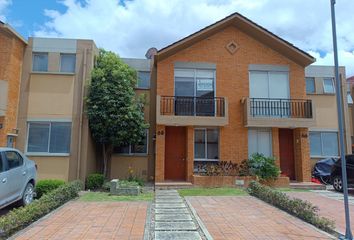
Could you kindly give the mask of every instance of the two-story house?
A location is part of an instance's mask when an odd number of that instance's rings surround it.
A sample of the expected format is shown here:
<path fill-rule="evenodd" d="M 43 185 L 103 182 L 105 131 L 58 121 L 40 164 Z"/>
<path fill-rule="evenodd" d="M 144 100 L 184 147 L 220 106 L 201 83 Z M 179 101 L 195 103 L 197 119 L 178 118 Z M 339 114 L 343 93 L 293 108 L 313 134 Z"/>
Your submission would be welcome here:
<path fill-rule="evenodd" d="M 35 161 L 38 166 L 38 174 L 40 179 L 49 178 L 69 180 L 80 179 L 84 180 L 89 173 L 96 172 L 96 154 L 95 145 L 91 137 L 88 125 L 88 120 L 84 111 L 84 102 L 91 73 L 98 50 L 93 40 L 62 39 L 54 38 L 29 38 L 28 44 L 25 50 L 19 103 L 17 148 L 24 152 L 29 158 Z"/>
<path fill-rule="evenodd" d="M 308 66 L 305 70 L 306 92 L 307 98 L 311 99 L 315 108 L 313 113 L 316 117 L 316 124 L 309 128 L 311 166 L 313 166 L 318 160 L 331 157 L 339 157 L 339 131 L 335 82 L 334 66 Z M 352 153 L 351 144 L 351 112 L 350 105 L 348 108 L 348 103 L 352 102 L 350 94 L 347 94 L 347 89 L 345 67 L 339 67 L 339 74 L 341 86 L 344 118 L 345 138 L 345 144 L 346 154 Z"/>
<path fill-rule="evenodd" d="M 0 147 L 15 147 L 15 144 L 18 130 L 17 129 L 17 118 L 19 97 L 20 93 L 21 75 L 24 54 L 24 50 L 28 42 L 21 36 L 10 26 L 0 21 Z"/>
<path fill-rule="evenodd" d="M 288 176 L 291 180 L 310 181 L 311 175 L 310 167 L 309 128 L 315 125 L 313 102 L 306 95 L 305 68 L 316 60 L 305 52 L 241 15 L 236 13 L 217 22 L 158 51 L 154 57 L 151 84 L 156 90 L 156 98 L 152 97 L 151 101 L 156 101 L 156 139 L 155 178 L 156 182 L 169 181 L 193 181 L 193 173 L 196 165 L 203 162 L 228 161 L 239 163 L 256 152 L 275 157 L 277 163 L 280 167 L 283 174 Z"/>

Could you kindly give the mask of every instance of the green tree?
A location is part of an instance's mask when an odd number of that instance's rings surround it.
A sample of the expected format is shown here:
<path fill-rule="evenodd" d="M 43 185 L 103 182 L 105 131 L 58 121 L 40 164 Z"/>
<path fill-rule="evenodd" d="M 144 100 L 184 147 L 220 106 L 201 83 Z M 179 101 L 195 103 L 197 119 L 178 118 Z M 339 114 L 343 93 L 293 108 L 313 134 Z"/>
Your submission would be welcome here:
<path fill-rule="evenodd" d="M 92 72 L 89 94 L 87 100 L 87 114 L 92 135 L 95 141 L 102 145 L 103 161 L 103 174 L 107 178 L 107 164 L 111 158 L 114 146 L 121 146 L 131 144 L 135 144 L 141 141 L 145 133 L 145 129 L 149 126 L 144 121 L 144 115 L 143 111 L 144 103 L 142 98 L 137 97 L 134 91 L 137 80 L 137 75 L 136 71 L 123 62 L 115 53 L 101 49 L 97 59 L 97 63 Z"/>

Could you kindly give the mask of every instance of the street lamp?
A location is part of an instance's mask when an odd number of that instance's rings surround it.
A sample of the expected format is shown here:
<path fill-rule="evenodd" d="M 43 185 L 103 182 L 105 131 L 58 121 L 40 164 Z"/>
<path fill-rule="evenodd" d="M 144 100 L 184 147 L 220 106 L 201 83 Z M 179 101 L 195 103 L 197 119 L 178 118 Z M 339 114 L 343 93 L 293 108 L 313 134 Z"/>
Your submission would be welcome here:
<path fill-rule="evenodd" d="M 336 91 L 337 107 L 339 127 L 340 151 L 341 162 L 342 170 L 342 183 L 344 198 L 345 218 L 346 224 L 345 239 L 353 240 L 353 236 L 351 231 L 349 210 L 348 197 L 347 177 L 346 168 L 345 150 L 344 143 L 344 138 L 343 115 L 343 111 L 342 107 L 344 106 L 342 102 L 341 81 L 339 77 L 338 57 L 337 44 L 336 30 L 335 15 L 335 6 L 336 0 L 331 0 L 331 15 L 332 25 L 333 47 L 334 54 L 335 74 Z"/>

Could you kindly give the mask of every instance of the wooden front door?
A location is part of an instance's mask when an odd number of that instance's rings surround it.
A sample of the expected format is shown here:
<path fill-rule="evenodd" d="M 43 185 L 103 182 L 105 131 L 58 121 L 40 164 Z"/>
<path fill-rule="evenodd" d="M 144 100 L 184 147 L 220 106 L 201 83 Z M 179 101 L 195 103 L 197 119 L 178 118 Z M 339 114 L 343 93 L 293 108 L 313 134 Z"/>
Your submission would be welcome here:
<path fill-rule="evenodd" d="M 282 174 L 287 175 L 290 179 L 291 180 L 295 180 L 295 164 L 294 155 L 293 134 L 293 130 L 289 129 L 279 129 L 279 139 L 280 159 L 280 166 Z"/>
<path fill-rule="evenodd" d="M 185 127 L 166 127 L 165 144 L 165 180 L 178 180 L 183 181 L 185 180 L 186 164 L 186 131 Z"/>

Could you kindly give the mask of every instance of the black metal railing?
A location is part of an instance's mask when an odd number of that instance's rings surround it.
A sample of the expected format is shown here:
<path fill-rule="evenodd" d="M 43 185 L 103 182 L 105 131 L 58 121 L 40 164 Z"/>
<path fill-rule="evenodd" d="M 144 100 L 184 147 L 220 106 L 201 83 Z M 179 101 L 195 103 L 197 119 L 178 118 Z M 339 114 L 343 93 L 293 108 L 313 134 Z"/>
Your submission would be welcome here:
<path fill-rule="evenodd" d="M 263 98 L 250 98 L 250 115 L 254 117 L 279 117 L 284 118 L 288 117 L 289 118 L 312 118 L 313 114 L 312 109 L 312 104 L 311 100 L 295 99 L 285 99 Z"/>
<path fill-rule="evenodd" d="M 160 102 L 160 111 L 161 115 L 165 115 L 188 116 L 212 116 L 221 117 L 225 116 L 225 99 L 221 97 L 208 98 L 202 97 L 195 97 L 173 96 L 162 96 Z"/>

